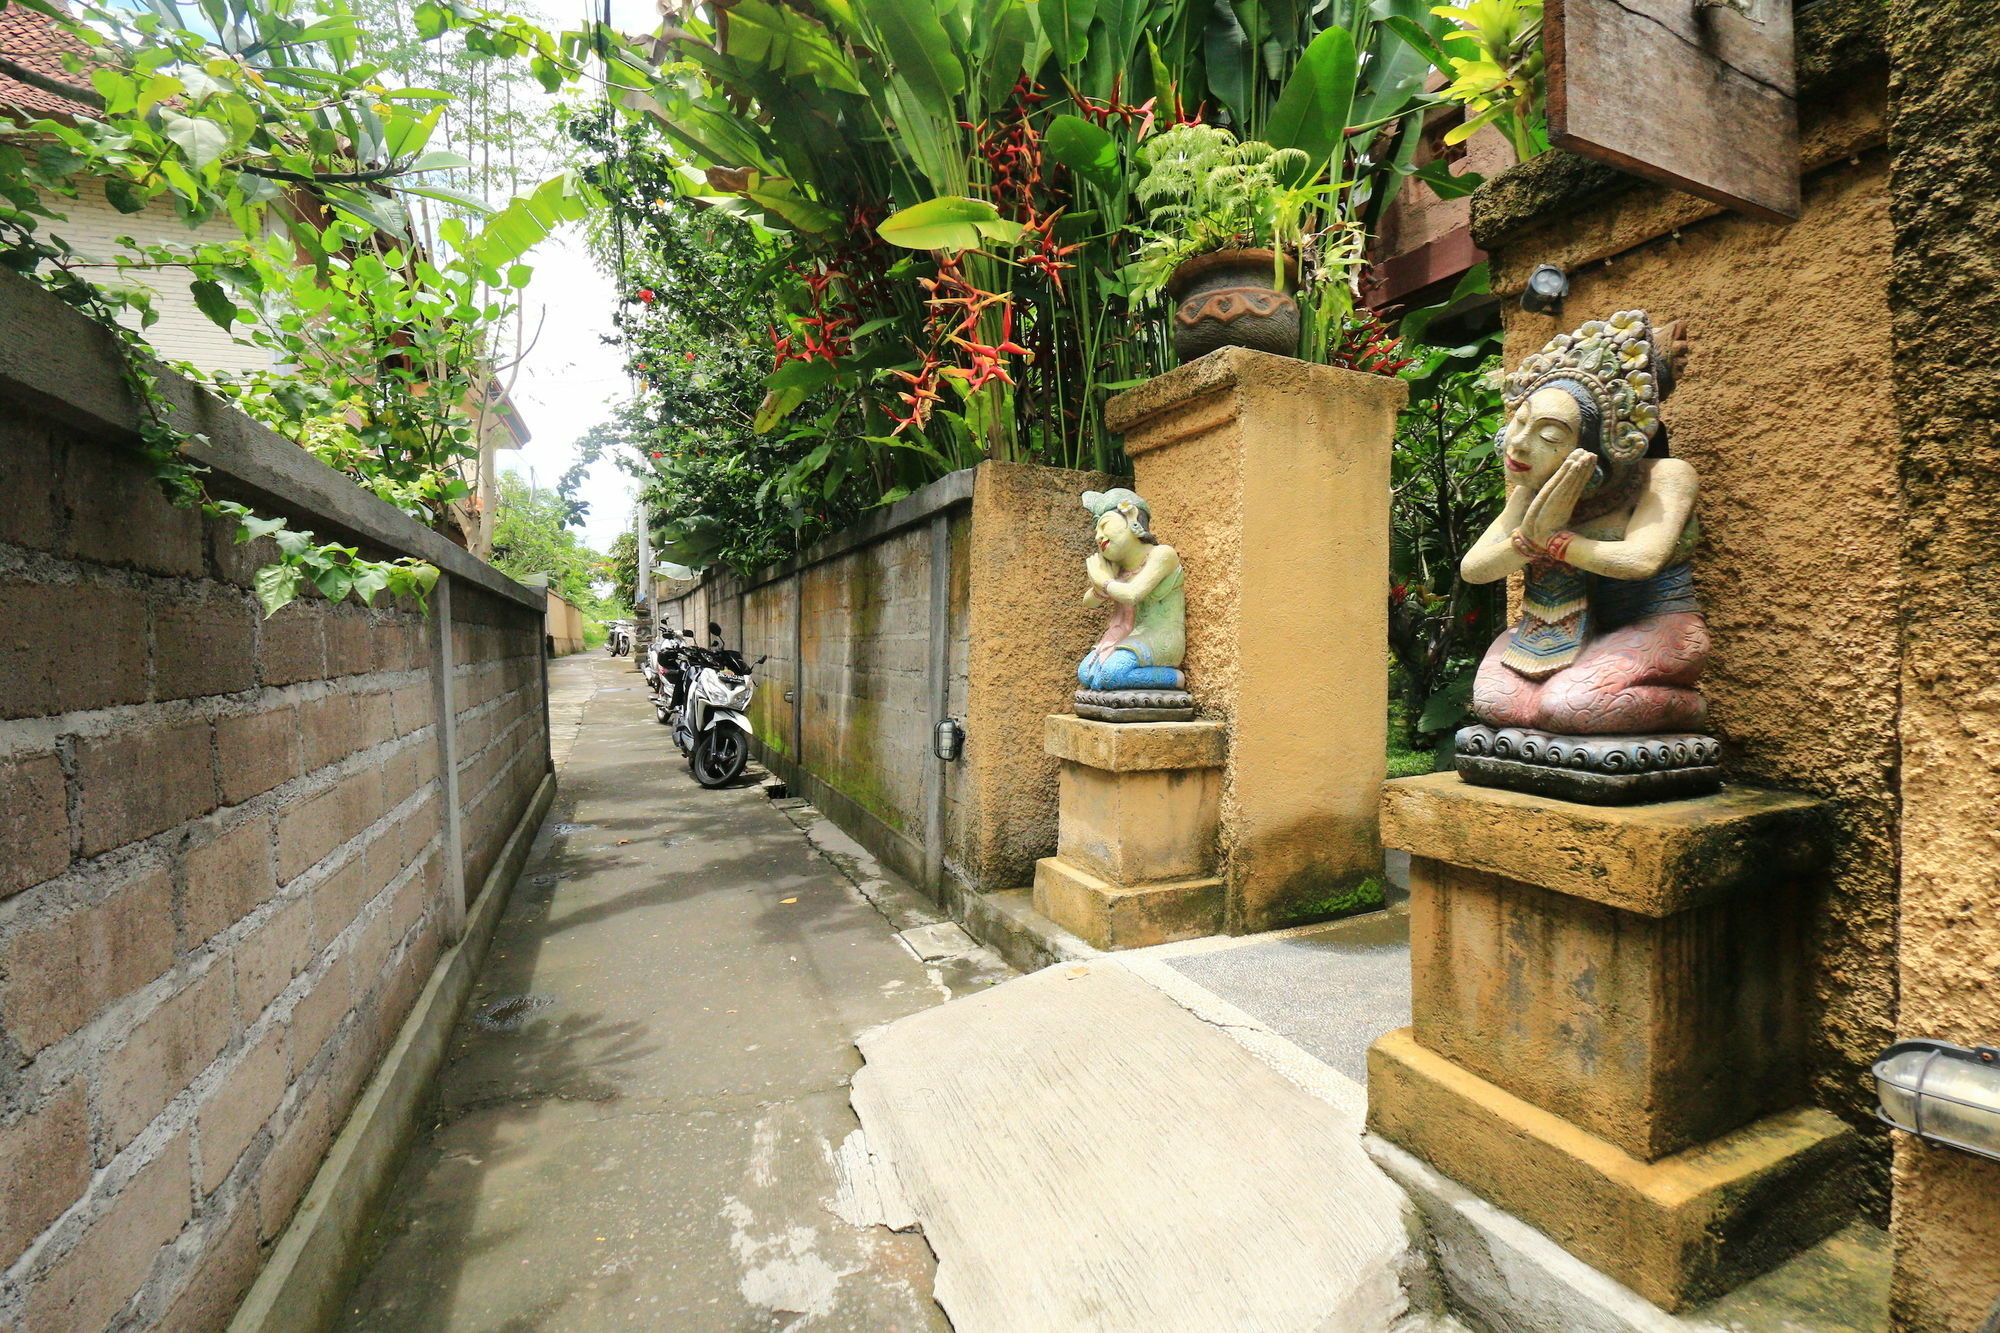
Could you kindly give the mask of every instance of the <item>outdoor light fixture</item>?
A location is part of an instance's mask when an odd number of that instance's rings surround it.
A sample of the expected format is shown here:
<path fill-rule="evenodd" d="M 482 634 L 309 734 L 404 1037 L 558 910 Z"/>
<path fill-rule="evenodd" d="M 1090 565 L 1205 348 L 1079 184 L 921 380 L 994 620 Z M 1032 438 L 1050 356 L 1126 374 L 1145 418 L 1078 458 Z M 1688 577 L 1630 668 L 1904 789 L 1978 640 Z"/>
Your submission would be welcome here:
<path fill-rule="evenodd" d="M 1970 1049 L 1939 1041 L 1919 1039 L 1898 1042 L 1889 1047 L 1872 1067 L 1878 1090 L 1878 1117 L 1894 1128 L 1910 1132 L 1927 1141 L 2000 1161 L 2000 1049 L 1984 1046 Z"/>
<path fill-rule="evenodd" d="M 933 753 L 940 761 L 951 762 L 957 760 L 962 752 L 964 737 L 964 729 L 956 719 L 946 718 L 939 721 L 934 729 Z"/>
<path fill-rule="evenodd" d="M 1561 313 L 1563 302 L 1570 289 L 1568 277 L 1563 268 L 1547 263 L 1537 266 L 1529 275 L 1520 300 L 1521 307 L 1526 311 L 1554 316 Z"/>

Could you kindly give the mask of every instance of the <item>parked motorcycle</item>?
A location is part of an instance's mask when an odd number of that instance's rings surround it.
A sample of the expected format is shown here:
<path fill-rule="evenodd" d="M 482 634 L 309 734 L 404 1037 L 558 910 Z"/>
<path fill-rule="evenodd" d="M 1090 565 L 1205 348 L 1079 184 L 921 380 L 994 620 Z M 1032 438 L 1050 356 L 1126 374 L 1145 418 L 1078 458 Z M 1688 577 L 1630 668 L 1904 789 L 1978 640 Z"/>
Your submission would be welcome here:
<path fill-rule="evenodd" d="M 657 722 L 668 726 L 685 702 L 688 673 L 687 650 L 692 646 L 691 642 L 684 641 L 679 631 L 668 629 L 663 631 L 646 657 L 645 669 Z"/>
<path fill-rule="evenodd" d="M 624 656 L 632 651 L 631 630 L 623 622 L 614 622 L 608 632 L 605 646 L 608 654 L 614 656 Z"/>
<path fill-rule="evenodd" d="M 749 673 L 767 657 L 748 664 L 739 652 L 724 647 L 719 624 L 709 624 L 710 644 L 707 648 L 693 647 L 684 636 L 680 667 L 685 683 L 685 694 L 677 709 L 670 705 L 675 744 L 686 754 L 694 779 L 705 788 L 722 787 L 740 776 L 747 764 L 751 726 L 746 715 L 755 690 Z"/>

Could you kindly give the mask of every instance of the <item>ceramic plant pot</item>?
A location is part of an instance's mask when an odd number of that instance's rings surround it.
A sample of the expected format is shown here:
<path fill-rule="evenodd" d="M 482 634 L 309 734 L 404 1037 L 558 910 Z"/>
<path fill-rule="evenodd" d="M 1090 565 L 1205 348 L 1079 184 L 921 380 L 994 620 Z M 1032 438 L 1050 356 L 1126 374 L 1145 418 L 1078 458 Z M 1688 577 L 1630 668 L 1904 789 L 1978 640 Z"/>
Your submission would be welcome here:
<path fill-rule="evenodd" d="M 1171 317 L 1176 352 L 1183 363 L 1224 346 L 1240 346 L 1287 356 L 1297 356 L 1301 317 L 1291 291 L 1297 279 L 1297 261 L 1287 256 L 1282 290 L 1274 284 L 1274 253 L 1266 249 L 1242 249 L 1212 252 L 1184 262 L 1172 274 L 1166 290 L 1175 307 Z"/>

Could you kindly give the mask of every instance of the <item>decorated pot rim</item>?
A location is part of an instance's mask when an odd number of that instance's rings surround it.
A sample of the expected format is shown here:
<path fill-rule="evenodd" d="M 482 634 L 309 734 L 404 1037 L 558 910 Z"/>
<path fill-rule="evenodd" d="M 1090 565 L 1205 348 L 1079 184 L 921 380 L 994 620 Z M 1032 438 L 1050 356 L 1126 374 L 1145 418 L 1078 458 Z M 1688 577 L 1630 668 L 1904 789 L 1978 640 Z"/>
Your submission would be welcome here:
<path fill-rule="evenodd" d="M 1171 299 L 1180 300 L 1188 287 L 1201 277 L 1216 269 L 1233 268 L 1256 265 L 1266 277 L 1272 272 L 1275 253 L 1267 248 L 1236 248 L 1211 251 L 1188 259 L 1175 268 L 1167 283 L 1167 294 Z M 1285 286 L 1282 290 L 1288 294 L 1296 288 L 1299 276 L 1297 256 L 1288 253 L 1285 257 Z"/>

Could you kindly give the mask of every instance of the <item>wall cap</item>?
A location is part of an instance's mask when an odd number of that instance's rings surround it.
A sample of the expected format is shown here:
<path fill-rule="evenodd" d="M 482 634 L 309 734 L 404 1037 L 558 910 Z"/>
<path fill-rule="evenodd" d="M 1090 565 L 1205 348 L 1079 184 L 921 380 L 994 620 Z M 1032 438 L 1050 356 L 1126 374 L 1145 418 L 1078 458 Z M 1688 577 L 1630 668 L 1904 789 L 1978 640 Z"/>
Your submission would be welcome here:
<path fill-rule="evenodd" d="M 726 574 L 703 579 L 712 588 L 728 588 L 738 595 L 831 559 L 923 521 L 946 509 L 971 502 L 977 467 L 952 472 L 900 500 L 869 512 L 863 518 L 818 542 L 796 557 L 760 568 L 735 580 Z"/>
<path fill-rule="evenodd" d="M 1394 389 L 1399 405 L 1407 396 L 1407 385 L 1403 380 L 1239 347 L 1224 347 L 1170 370 L 1107 401 L 1104 411 L 1107 429 L 1126 436 L 1125 451 L 1132 455 L 1220 425 L 1237 415 L 1236 391 L 1266 387 L 1293 393 L 1331 392 L 1336 384 L 1349 377 Z M 1186 423 L 1157 422 L 1175 412 L 1189 417 Z"/>
<path fill-rule="evenodd" d="M 1830 848 L 1831 810 L 1824 802 L 1802 794 L 1733 786 L 1709 796 L 1626 807 L 1590 806 L 1469 784 L 1449 772 L 1387 781 L 1382 788 L 1382 844 L 1421 857 L 1500 876 L 1645 916 L 1664 918 L 1736 892 L 1751 891 L 1810 873 L 1825 864 Z"/>

